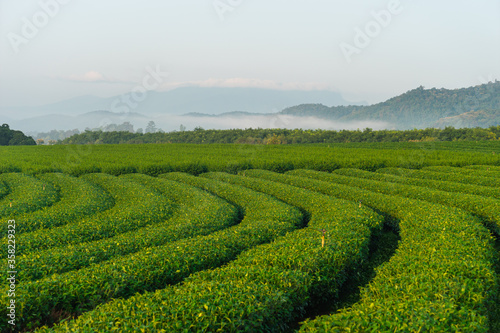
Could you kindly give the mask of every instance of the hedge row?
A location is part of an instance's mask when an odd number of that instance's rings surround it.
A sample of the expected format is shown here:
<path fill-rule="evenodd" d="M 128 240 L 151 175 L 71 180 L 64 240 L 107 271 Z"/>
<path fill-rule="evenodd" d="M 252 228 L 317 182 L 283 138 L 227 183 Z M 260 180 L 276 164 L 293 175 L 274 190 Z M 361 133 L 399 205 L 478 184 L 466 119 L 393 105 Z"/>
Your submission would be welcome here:
<path fill-rule="evenodd" d="M 17 302 L 16 315 L 19 319 L 18 328 L 30 328 L 59 321 L 60 317 L 54 317 L 50 314 L 64 313 L 79 314 L 113 298 L 129 297 L 138 292 L 151 291 L 164 288 L 168 285 L 178 283 L 194 272 L 220 266 L 235 258 L 241 252 L 258 244 L 268 242 L 296 228 L 302 221 L 302 214 L 292 207 L 267 196 L 244 188 L 221 183 L 211 180 L 203 180 L 207 183 L 212 182 L 214 191 L 226 192 L 245 214 L 240 224 L 218 231 L 206 236 L 200 236 L 168 243 L 161 246 L 145 248 L 138 252 L 113 259 L 75 271 L 50 276 L 37 281 L 20 283 L 17 288 L 16 297 Z M 199 210 L 198 215 L 208 219 L 213 217 L 213 206 L 204 206 L 205 210 Z M 6 302 L 7 292 L 2 292 L 2 301 Z M 178 175 L 178 177 L 188 179 L 188 175 Z M 4 307 L 0 315 L 6 316 Z"/>
<path fill-rule="evenodd" d="M 17 250 L 21 253 L 25 254 L 36 251 L 103 239 L 115 236 L 125 232 L 133 231 L 165 220 L 172 215 L 173 205 L 171 200 L 163 196 L 159 192 L 128 180 L 105 174 L 89 174 L 81 177 L 85 180 L 100 186 L 110 193 L 115 203 L 112 208 L 89 217 L 58 227 L 20 234 L 16 238 L 19 244 Z"/>
<path fill-rule="evenodd" d="M 218 173 L 203 176 L 243 185 L 262 192 L 271 194 L 288 203 L 301 208 L 310 219 L 306 228 L 291 232 L 269 244 L 258 246 L 241 254 L 238 259 L 221 268 L 205 271 L 192 275 L 181 285 L 160 290 L 152 294 L 137 295 L 127 300 L 116 300 L 82 316 L 76 320 L 59 325 L 54 331 L 66 331 L 71 330 L 85 332 L 133 331 L 198 332 L 211 331 L 234 332 L 270 332 L 287 330 L 290 322 L 301 316 L 308 305 L 336 294 L 349 271 L 365 258 L 371 229 L 381 228 L 382 218 L 370 210 L 352 203 L 333 199 L 326 196 L 276 183 Z M 203 179 L 169 174 L 164 177 L 188 181 L 212 192 L 211 185 L 217 183 L 205 183 Z M 321 247 L 321 231 L 324 227 L 328 232 L 325 247 Z"/>
<path fill-rule="evenodd" d="M 468 166 L 464 166 L 463 168 L 479 170 L 484 171 L 491 171 L 492 173 L 499 172 L 500 172 L 500 166 L 490 165 L 470 165 Z"/>
<path fill-rule="evenodd" d="M 18 271 L 18 278 L 23 281 L 35 280 L 53 274 L 74 270 L 127 254 L 136 252 L 146 247 L 159 246 L 175 240 L 208 234 L 228 227 L 238 221 L 239 213 L 234 207 L 223 200 L 191 186 L 172 181 L 158 179 L 143 175 L 136 174 L 127 176 L 127 179 L 155 189 L 174 202 L 174 209 L 173 216 L 165 221 L 109 238 L 92 242 L 87 242 L 59 248 L 45 250 L 23 256 L 17 257 L 16 264 Z M 199 211 L 208 212 L 202 216 Z"/>
<path fill-rule="evenodd" d="M 377 170 L 377 172 L 384 173 L 392 174 L 404 177 L 408 177 L 424 179 L 429 179 L 462 183 L 469 184 L 492 187 L 497 188 L 500 186 L 500 179 L 495 179 L 491 177 L 471 176 L 456 174 L 442 172 L 438 172 L 423 170 L 414 170 L 399 168 L 382 168 Z"/>
<path fill-rule="evenodd" d="M 28 175 L 17 173 L 5 173 L 0 175 L 0 182 L 3 182 L 8 188 L 9 194 L 4 196 L 0 201 L 0 217 L 4 217 L 11 219 L 18 215 L 32 212 L 50 206 L 59 200 L 60 198 L 57 188 L 49 182 L 45 184 L 40 180 Z M 2 222 L 2 230 L 6 230 L 6 223 Z M 6 191 L 4 187 L 3 192 Z"/>
<path fill-rule="evenodd" d="M 346 275 L 335 275 L 341 270 L 344 274 L 350 269 L 357 266 L 359 262 L 365 259 L 367 248 L 372 232 L 381 230 L 383 223 L 383 217 L 366 207 L 361 207 L 346 200 L 334 199 L 308 190 L 296 188 L 285 184 L 242 176 L 235 176 L 224 173 L 208 173 L 201 176 L 216 179 L 244 186 L 273 196 L 285 202 L 304 210 L 311 218 L 307 228 L 295 232 L 286 242 L 288 248 L 283 249 L 286 253 L 276 258 L 272 265 L 284 265 L 284 269 L 299 268 L 307 271 L 307 264 L 304 264 L 304 253 L 311 244 L 320 244 L 321 234 L 320 230 L 326 230 L 325 242 L 333 242 L 332 246 L 341 252 L 345 251 L 353 254 L 346 262 L 331 264 L 332 271 L 325 270 L 314 274 L 320 274 L 320 278 L 329 281 L 331 285 L 325 282 L 323 297 L 316 296 L 320 302 L 337 295 L 338 287 L 346 280 Z M 258 178 L 266 174 L 279 175 L 273 172 L 262 170 L 245 170 L 242 174 L 253 174 Z M 331 258 L 323 257 L 315 260 L 331 260 Z M 255 256 L 253 262 L 260 261 Z M 288 259 L 291 266 L 288 266 Z"/>
<path fill-rule="evenodd" d="M 479 219 L 459 209 L 412 199 L 395 196 L 390 196 L 372 192 L 371 196 L 364 195 L 364 203 L 399 219 L 401 241 L 395 255 L 377 269 L 377 276 L 362 290 L 360 302 L 335 314 L 308 321 L 300 328 L 302 332 L 366 332 L 415 331 L 446 332 L 450 331 L 473 332 L 487 332 L 489 324 L 488 319 L 488 309 L 498 290 L 492 265 L 497 258 L 492 244 L 492 237 Z M 313 188 L 322 193 L 354 199 L 359 190 L 354 187 L 347 191 L 335 184 L 337 177 L 331 174 L 305 170 L 295 170 L 289 174 L 308 178 L 293 177 L 287 178 L 286 182 Z M 350 183 L 355 186 L 359 180 L 352 178 Z"/>
<path fill-rule="evenodd" d="M 371 178 L 373 173 L 356 169 L 339 169 L 330 175 L 330 179 L 337 183 L 346 184 L 381 193 L 392 195 L 397 195 L 419 200 L 441 204 L 447 206 L 460 208 L 481 217 L 490 229 L 500 234 L 500 201 L 490 198 L 474 195 L 449 192 L 426 188 L 426 187 L 384 182 L 365 178 Z M 355 180 L 353 183 L 353 176 Z"/>
<path fill-rule="evenodd" d="M 45 229 L 59 226 L 108 209 L 114 205 L 114 200 L 109 194 L 100 187 L 87 181 L 59 173 L 49 173 L 37 176 L 43 183 L 54 185 L 58 190 L 60 194 L 60 201 L 56 202 L 51 206 L 34 212 L 21 215 L 16 217 L 16 234 L 33 231 L 39 229 Z"/>
<path fill-rule="evenodd" d="M 390 183 L 394 183 L 419 186 L 450 192 L 469 194 L 500 199 L 500 189 L 498 188 L 460 183 L 445 181 L 426 179 L 403 177 L 392 174 L 376 172 L 362 172 L 358 169 L 338 169 L 333 173 L 349 176 L 355 176 Z"/>
<path fill-rule="evenodd" d="M 472 169 L 460 167 L 444 166 L 431 166 L 429 167 L 425 167 L 421 169 L 427 171 L 443 172 L 462 175 L 473 176 L 489 177 L 493 177 L 500 178 L 500 171 L 494 171 L 491 169 L 479 170 L 481 169 Z"/>

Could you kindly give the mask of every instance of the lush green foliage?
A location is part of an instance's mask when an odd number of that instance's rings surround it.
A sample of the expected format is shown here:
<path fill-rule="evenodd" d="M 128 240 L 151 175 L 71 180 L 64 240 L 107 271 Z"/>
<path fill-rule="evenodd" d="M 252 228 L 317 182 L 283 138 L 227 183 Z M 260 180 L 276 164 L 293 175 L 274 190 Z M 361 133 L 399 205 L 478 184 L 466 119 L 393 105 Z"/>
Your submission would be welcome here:
<path fill-rule="evenodd" d="M 310 303 L 336 294 L 348 271 L 365 256 L 371 228 L 380 228 L 381 218 L 366 208 L 358 208 L 355 204 L 331 198 L 303 190 L 297 192 L 291 186 L 222 174 L 207 174 L 208 177 L 245 185 L 263 192 L 272 193 L 287 202 L 297 205 L 311 217 L 307 228 L 291 232 L 269 244 L 258 246 L 244 253 L 227 266 L 192 275 L 181 286 L 164 289 L 155 293 L 135 296 L 128 300 L 117 300 L 84 315 L 76 321 L 59 326 L 57 330 L 89 330 L 103 332 L 114 330 L 153 331 L 160 329 L 173 332 L 184 331 L 222 331 L 227 332 L 256 331 L 263 332 L 280 331 L 287 328 L 287 323 L 301 314 L 302 310 Z M 167 175 L 167 177 L 195 183 L 210 191 L 219 190 L 220 184 L 180 175 Z M 321 247 L 319 229 L 328 228 L 328 238 L 325 248 Z M 127 314 L 131 311 L 137 314 L 131 317 Z"/>
<path fill-rule="evenodd" d="M 426 167 L 422 170 L 431 171 L 443 172 L 452 173 L 466 175 L 470 176 L 493 177 L 500 178 L 500 171 L 496 171 L 488 169 L 484 170 L 476 169 L 471 169 L 454 167 L 446 166 L 434 166 L 430 167 Z"/>
<path fill-rule="evenodd" d="M 10 188 L 6 185 L 4 181 L 0 180 L 0 199 L 4 198 L 4 197 L 10 193 Z"/>
<path fill-rule="evenodd" d="M 425 170 L 413 170 L 398 168 L 384 168 L 377 170 L 377 172 L 386 173 L 400 176 L 405 177 L 410 177 L 424 179 L 429 179 L 470 184 L 483 186 L 487 186 L 496 188 L 500 187 L 500 179 L 496 179 L 492 177 L 476 176 L 472 176 L 442 172 L 438 172 Z"/>
<path fill-rule="evenodd" d="M 475 169 L 485 171 L 490 171 L 490 170 L 494 172 L 499 172 L 500 170 L 500 166 L 481 165 L 469 165 L 471 166 L 466 166 L 463 168 L 471 169 Z"/>
<path fill-rule="evenodd" d="M 411 141 L 418 142 L 462 140 L 466 141 L 489 140 L 496 140 L 500 138 L 500 126 L 492 126 L 488 128 L 466 128 L 456 129 L 450 126 L 443 129 L 430 128 L 424 129 L 414 129 L 402 131 L 392 130 L 372 130 L 368 128 L 362 130 L 343 130 L 337 131 L 331 130 L 273 129 L 245 129 L 217 130 L 200 130 L 163 133 L 132 133 L 125 131 L 87 131 L 73 135 L 59 142 L 63 144 L 132 144 L 155 143 L 186 143 L 205 144 L 210 143 L 265 144 L 343 143 L 356 142 L 406 142 Z"/>
<path fill-rule="evenodd" d="M 18 302 L 23 305 L 17 309 L 17 314 L 23 321 L 17 325 L 23 327 L 35 327 L 43 323 L 49 323 L 55 319 L 50 316 L 51 310 L 77 313 L 94 308 L 96 305 L 117 297 L 129 297 L 137 292 L 150 291 L 163 288 L 167 285 L 177 283 L 194 272 L 217 267 L 233 259 L 242 251 L 272 240 L 294 229 L 301 224 L 302 217 L 299 211 L 268 196 L 246 189 L 206 179 L 195 180 L 210 184 L 212 191 L 220 193 L 222 197 L 224 192 L 231 196 L 231 200 L 238 204 L 245 213 L 244 219 L 238 225 L 203 236 L 171 242 L 161 246 L 145 248 L 135 253 L 119 257 L 75 271 L 50 276 L 37 281 L 22 283 L 17 288 L 20 295 Z M 168 176 L 189 182 L 191 176 L 178 174 Z M 211 216 L 211 206 L 198 214 Z"/>
<path fill-rule="evenodd" d="M 426 89 L 422 86 L 378 104 L 366 106 L 338 106 L 330 107 L 314 104 L 307 104 L 296 106 L 283 110 L 282 114 L 301 116 L 314 116 L 338 121 L 367 120 L 385 121 L 394 124 L 399 128 L 411 128 L 457 126 L 458 127 L 497 126 L 500 120 L 499 116 L 500 104 L 500 82 L 496 81 L 473 87 L 453 90 L 441 89 Z"/>
<path fill-rule="evenodd" d="M 146 247 L 159 246 L 169 242 L 185 238 L 208 234 L 228 227 L 238 219 L 238 213 L 235 208 L 219 198 L 208 194 L 196 188 L 175 182 L 155 179 L 144 175 L 133 175 L 126 178 L 137 181 L 144 185 L 154 188 L 173 201 L 175 208 L 172 217 L 163 222 L 147 226 L 134 231 L 126 232 L 116 236 L 92 242 L 85 242 L 59 248 L 51 249 L 17 257 L 18 278 L 23 281 L 35 280 L 52 274 L 66 272 L 84 267 L 141 250 Z M 209 214 L 199 215 L 200 210 Z"/>
<path fill-rule="evenodd" d="M 492 187 L 446 181 L 427 179 L 403 177 L 392 174 L 376 172 L 367 172 L 357 169 L 344 168 L 333 171 L 336 174 L 364 178 L 391 183 L 395 183 L 419 186 L 441 190 L 443 191 L 454 192 L 465 194 L 470 194 L 498 199 L 500 199 L 500 189 Z"/>
<path fill-rule="evenodd" d="M 300 256 L 300 264 L 305 258 L 302 253 L 306 253 L 308 244 L 315 243 L 320 244 L 321 234 L 318 230 L 326 229 L 325 242 L 332 241 L 337 244 L 330 244 L 340 252 L 349 252 L 353 261 L 346 263 L 346 267 L 339 270 L 345 272 L 355 267 L 365 258 L 368 244 L 371 233 L 371 229 L 378 230 L 382 228 L 382 218 L 371 210 L 363 207 L 359 208 L 356 204 L 343 200 L 335 199 L 302 189 L 298 189 L 288 185 L 241 176 L 234 176 L 223 173 L 209 173 L 202 176 L 217 179 L 245 186 L 270 195 L 302 209 L 310 216 L 309 227 L 295 233 L 293 238 L 296 245 L 290 249 L 288 253 L 277 260 L 289 260 L 291 265 L 295 256 Z M 346 275 L 334 277 L 335 273 L 331 272 L 320 276 L 320 278 L 334 283 L 334 294 L 338 291 L 338 287 L 345 281 Z M 258 178 L 263 174 L 276 174 L 268 171 L 258 170 L 247 170 L 244 174 L 256 174 Z M 332 290 L 332 286 L 323 290 L 323 297 L 328 300 Z M 287 268 L 294 268 L 285 263 L 280 263 Z M 337 265 L 332 265 L 332 269 L 338 269 Z M 355 243 L 359 244 L 354 248 L 350 247 Z M 253 261 L 260 261 L 254 257 Z M 349 247 L 343 249 L 344 245 Z M 277 261 L 275 265 L 280 265 Z"/>
<path fill-rule="evenodd" d="M 455 143 L 401 143 L 389 149 L 378 149 L 372 146 L 363 144 L 313 145 L 201 145 L 168 144 L 148 145 L 95 145 L 15 147 L 0 147 L 0 165 L 6 170 L 35 174 L 55 171 L 75 175 L 101 172 L 116 175 L 127 173 L 142 173 L 155 176 L 161 173 L 176 171 L 190 173 L 195 175 L 209 171 L 218 171 L 232 173 L 253 168 L 281 172 L 294 169 L 304 168 L 322 171 L 332 171 L 338 168 L 356 168 L 373 171 L 380 168 L 393 167 L 418 168 L 435 165 L 445 165 L 462 166 L 474 164 L 493 165 L 500 165 L 500 140 L 485 145 L 484 151 L 457 151 Z M 492 154 L 490 149 L 497 149 L 499 154 Z M 467 143 L 466 147 L 474 147 L 474 143 Z M 350 147 L 360 147 L 355 150 Z"/>
<path fill-rule="evenodd" d="M 172 212 L 172 202 L 157 191 L 127 180 L 104 174 L 91 174 L 81 177 L 85 180 L 90 181 L 102 187 L 110 193 L 115 203 L 112 208 L 92 216 L 57 227 L 49 229 L 43 229 L 17 235 L 18 251 L 24 254 L 36 251 L 86 242 L 112 237 L 116 235 L 160 222 L 171 216 Z"/>
<path fill-rule="evenodd" d="M 330 175 L 332 180 L 338 183 L 359 187 L 380 193 L 395 195 L 442 204 L 447 206 L 460 208 L 482 218 L 489 227 L 500 235 L 500 201 L 495 199 L 474 195 L 449 192 L 426 188 L 426 187 L 383 182 L 364 178 L 365 176 L 370 177 L 370 172 L 360 170 L 344 169 L 338 169 L 335 173 Z M 353 180 L 352 176 L 358 178 Z"/>
<path fill-rule="evenodd" d="M 408 150 L 407 149 L 438 153 L 439 151 L 446 150 L 451 150 L 455 152 L 480 152 L 493 155 L 500 153 L 500 145 L 498 141 L 454 141 L 450 142 L 444 141 L 441 142 L 437 141 L 409 142 L 373 142 L 351 143 L 336 144 L 335 147 L 356 148 L 383 149 L 403 150 L 401 149 Z M 463 161 L 453 161 L 446 159 L 437 160 L 433 161 L 433 165 L 443 165 L 466 166 L 471 163 L 476 163 L 465 158 Z M 416 157 L 421 159 L 422 155 L 421 154 Z"/>
<path fill-rule="evenodd" d="M 4 195 L 0 202 L 0 217 L 6 217 L 10 219 L 18 215 L 35 211 L 51 205 L 60 200 L 59 192 L 55 186 L 50 183 L 45 183 L 31 176 L 17 173 L 9 173 L 7 174 L 0 174 L 0 181 L 4 183 L 9 189 L 9 195 Z M 7 193 L 4 187 L 3 194 Z M 6 224 L 2 222 L 3 229 Z"/>
<path fill-rule="evenodd" d="M 5 146 L 28 145 L 37 145 L 33 138 L 26 136 L 22 131 L 14 130 L 10 129 L 8 124 L 3 124 L 0 127 L 0 146 Z"/>
<path fill-rule="evenodd" d="M 322 317 L 308 322 L 300 329 L 304 331 L 339 331 L 373 331 L 382 332 L 399 330 L 412 331 L 433 331 L 437 332 L 452 331 L 486 332 L 488 328 L 487 306 L 499 291 L 492 267 L 495 257 L 492 245 L 492 238 L 478 219 L 458 209 L 396 196 L 389 196 L 372 192 L 372 196 L 365 194 L 363 203 L 399 218 L 401 241 L 395 255 L 386 263 L 378 268 L 376 277 L 363 289 L 360 301 L 351 307 L 331 316 Z M 346 192 L 338 188 L 335 175 L 313 171 L 299 170 L 290 173 L 326 181 L 301 181 L 288 177 L 287 182 L 313 187 L 320 192 L 342 197 L 356 197 L 357 189 L 353 187 L 351 191 Z M 351 183 L 356 184 L 357 180 L 352 178 Z"/>
<path fill-rule="evenodd" d="M 5 220 L 16 218 L 16 332 L 55 323 L 53 330 L 90 332 L 127 331 L 289 331 L 300 326 L 298 322 L 309 318 L 302 331 L 450 331 L 473 332 L 497 331 L 500 326 L 499 288 L 500 284 L 499 240 L 494 253 L 491 234 L 498 220 L 499 141 L 458 142 L 353 143 L 308 145 L 153 145 L 0 147 L 0 208 Z M 376 260 L 389 225 L 394 230 L 390 252 Z M 1 300 L 8 303 L 7 287 L 4 283 Z M 403 166 L 409 168 L 439 167 L 434 170 L 396 169 Z M 11 327 L 1 320 L 0 330 L 7 331 Z M 181 171 L 201 175 L 197 177 L 172 171 Z M 318 313 L 331 315 L 312 320 Z M 322 170 L 334 173 L 316 172 L 299 168 Z M 324 228 L 326 245 L 321 246 Z M 395 175 L 405 171 L 407 178 Z M 4 306 L 0 316 L 7 315 Z"/>
<path fill-rule="evenodd" d="M 17 216 L 16 219 L 18 222 L 16 229 L 16 234 L 42 229 L 55 227 L 75 221 L 83 217 L 92 215 L 111 208 L 115 203 L 112 197 L 100 187 L 87 181 L 59 173 L 47 173 L 37 177 L 47 186 L 49 184 L 54 186 L 58 189 L 61 200 L 54 203 L 53 205 L 37 211 Z"/>

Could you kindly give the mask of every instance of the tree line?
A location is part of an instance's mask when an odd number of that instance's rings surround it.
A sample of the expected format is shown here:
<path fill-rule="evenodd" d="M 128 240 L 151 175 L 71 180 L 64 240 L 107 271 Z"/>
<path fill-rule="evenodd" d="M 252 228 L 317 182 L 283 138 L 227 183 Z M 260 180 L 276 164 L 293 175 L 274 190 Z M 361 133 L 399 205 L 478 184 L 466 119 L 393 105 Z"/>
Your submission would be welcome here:
<path fill-rule="evenodd" d="M 430 128 L 424 129 L 400 130 L 373 130 L 369 128 L 362 130 L 342 130 L 338 131 L 330 130 L 276 129 L 250 129 L 208 130 L 198 127 L 191 131 L 156 132 L 144 133 L 134 133 L 126 131 L 119 131 L 109 132 L 88 130 L 57 142 L 61 144 L 132 144 L 155 143 L 188 143 L 203 144 L 216 143 L 239 144 L 297 144 L 330 143 L 369 142 L 417 142 L 440 141 L 471 141 L 494 140 L 500 139 L 500 126 L 492 126 L 488 128 L 464 128 L 456 129 L 452 127 L 447 127 L 443 129 Z"/>

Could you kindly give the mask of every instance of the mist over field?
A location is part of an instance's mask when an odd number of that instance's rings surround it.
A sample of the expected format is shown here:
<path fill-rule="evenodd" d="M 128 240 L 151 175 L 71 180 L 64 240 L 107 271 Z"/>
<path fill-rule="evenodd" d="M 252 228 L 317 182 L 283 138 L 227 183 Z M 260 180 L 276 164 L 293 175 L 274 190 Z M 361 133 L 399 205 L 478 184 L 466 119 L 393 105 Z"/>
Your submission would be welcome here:
<path fill-rule="evenodd" d="M 114 124 L 118 125 L 128 121 L 133 126 L 133 130 L 145 129 L 150 121 L 154 122 L 158 130 L 169 131 L 179 131 L 181 124 L 187 130 L 192 130 L 200 127 L 204 129 L 235 129 L 258 128 L 316 129 L 335 130 L 347 129 L 352 130 L 370 128 L 376 130 L 390 128 L 390 124 L 380 121 L 353 121 L 349 122 L 333 121 L 312 117 L 303 117 L 277 114 L 273 115 L 248 115 L 235 117 L 230 115 L 224 116 L 188 116 L 168 115 L 152 117 L 146 117 L 137 115 L 120 115 L 106 114 L 108 115 L 82 116 L 69 116 L 63 117 L 58 115 L 29 119 L 31 120 L 11 121 L 13 126 L 33 135 L 42 132 L 48 132 L 55 129 L 62 130 L 78 129 L 80 131 L 87 129 L 99 129 L 104 130 L 108 126 Z"/>
<path fill-rule="evenodd" d="M 257 128 L 282 128 L 293 129 L 297 128 L 308 129 L 318 129 L 335 130 L 348 129 L 352 130 L 359 129 L 363 129 L 367 127 L 374 129 L 381 129 L 388 128 L 389 124 L 381 121 L 363 121 L 339 122 L 326 120 L 315 117 L 302 117 L 287 115 L 281 115 L 262 115 L 252 116 L 250 115 L 238 117 L 227 116 L 213 117 L 168 116 L 155 118 L 156 125 L 166 131 L 179 130 L 178 126 L 172 125 L 178 123 L 184 125 L 189 130 L 199 127 L 206 129 L 234 129 Z"/>

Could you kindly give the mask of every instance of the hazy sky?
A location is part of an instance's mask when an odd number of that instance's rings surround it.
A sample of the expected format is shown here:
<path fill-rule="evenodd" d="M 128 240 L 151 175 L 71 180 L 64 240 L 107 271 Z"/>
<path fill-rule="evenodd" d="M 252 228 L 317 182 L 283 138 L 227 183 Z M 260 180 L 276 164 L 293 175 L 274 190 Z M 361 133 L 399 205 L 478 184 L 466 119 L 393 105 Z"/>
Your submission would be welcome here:
<path fill-rule="evenodd" d="M 456 88 L 476 85 L 492 79 L 500 79 L 500 0 L 383 1 L 291 0 L 140 0 L 0 0 L 0 106 L 40 105 L 82 95 L 107 97 L 128 92 L 139 86 L 160 90 L 186 85 L 221 86 L 245 86 L 287 89 L 326 89 L 340 92 L 350 101 L 378 102 L 419 86 Z M 163 72 L 156 79 L 151 71 Z"/>

